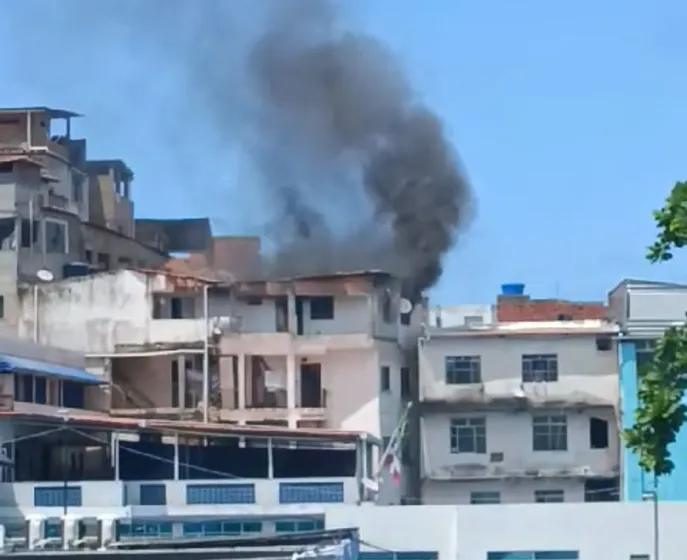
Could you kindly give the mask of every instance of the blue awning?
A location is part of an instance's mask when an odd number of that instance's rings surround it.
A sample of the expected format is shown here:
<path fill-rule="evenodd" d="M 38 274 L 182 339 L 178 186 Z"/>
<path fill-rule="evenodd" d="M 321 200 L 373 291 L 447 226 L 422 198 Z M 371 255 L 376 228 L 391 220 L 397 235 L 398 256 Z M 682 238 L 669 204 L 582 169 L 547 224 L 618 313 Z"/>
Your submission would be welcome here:
<path fill-rule="evenodd" d="M 0 354 L 0 374 L 11 373 L 30 374 L 56 378 L 81 383 L 94 385 L 107 383 L 97 376 L 81 369 L 30 359 L 17 357 L 5 354 Z"/>

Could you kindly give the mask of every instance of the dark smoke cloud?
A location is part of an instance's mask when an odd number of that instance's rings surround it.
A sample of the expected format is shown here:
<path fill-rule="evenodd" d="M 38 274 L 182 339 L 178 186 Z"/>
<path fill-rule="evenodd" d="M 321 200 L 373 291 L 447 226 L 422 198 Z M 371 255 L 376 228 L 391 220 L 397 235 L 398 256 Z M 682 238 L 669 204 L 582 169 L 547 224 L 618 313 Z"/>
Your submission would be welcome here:
<path fill-rule="evenodd" d="M 294 203 L 286 206 L 282 217 L 286 225 L 298 224 L 295 236 L 280 244 L 275 262 L 282 273 L 294 268 L 321 269 L 325 261 L 335 268 L 386 268 L 405 277 L 414 295 L 434 284 L 441 274 L 441 259 L 453 243 L 457 232 L 469 216 L 470 190 L 437 116 L 414 100 L 412 91 L 390 52 L 374 38 L 340 29 L 330 4 L 312 1 L 305 10 L 278 10 L 247 60 L 268 126 L 264 154 L 284 150 L 298 164 L 290 167 L 288 179 L 294 186 L 286 193 Z M 355 196 L 356 186 L 364 192 L 362 214 L 370 217 L 363 227 L 334 234 L 321 227 L 327 216 L 335 215 L 345 200 Z M 262 160 L 263 166 L 272 167 L 270 161 Z M 350 180 L 340 181 L 340 174 Z M 322 207 L 316 211 L 310 204 Z"/>
<path fill-rule="evenodd" d="M 212 212 L 233 225 L 245 215 L 264 216 L 264 233 L 275 247 L 269 265 L 271 273 L 283 275 L 337 270 L 384 269 L 406 278 L 414 295 L 435 283 L 441 273 L 441 261 L 469 216 L 471 196 L 455 153 L 445 136 L 440 119 L 420 103 L 390 50 L 373 38 L 344 28 L 343 20 L 329 2 L 310 0 L 241 1 L 141 0 L 62 0 L 54 6 L 49 27 L 35 33 L 36 40 L 46 40 L 46 48 L 59 43 L 65 61 L 88 77 L 79 87 L 91 88 L 90 107 L 77 107 L 89 113 L 89 120 L 106 113 L 108 122 L 127 119 L 130 106 L 145 107 L 146 127 L 161 131 L 154 141 L 165 147 L 167 159 L 159 167 L 174 169 L 168 180 L 178 175 L 180 187 L 191 191 L 194 202 L 212 199 Z M 116 87 L 107 80 L 125 84 L 130 96 L 119 107 L 97 106 L 102 87 Z M 25 25 L 33 25 L 35 13 L 44 13 L 42 1 L 26 0 Z M 218 176 L 228 171 L 236 184 L 221 185 L 226 194 L 217 205 Z M 58 81 L 59 67 L 53 65 L 42 70 Z M 134 156 L 152 158 L 143 144 Z M 249 171 L 231 174 L 237 160 Z M 109 60 L 127 60 L 127 65 L 118 64 L 112 69 Z M 142 123 L 128 123 L 127 130 L 138 130 Z M 129 133 L 121 142 L 134 142 Z"/>

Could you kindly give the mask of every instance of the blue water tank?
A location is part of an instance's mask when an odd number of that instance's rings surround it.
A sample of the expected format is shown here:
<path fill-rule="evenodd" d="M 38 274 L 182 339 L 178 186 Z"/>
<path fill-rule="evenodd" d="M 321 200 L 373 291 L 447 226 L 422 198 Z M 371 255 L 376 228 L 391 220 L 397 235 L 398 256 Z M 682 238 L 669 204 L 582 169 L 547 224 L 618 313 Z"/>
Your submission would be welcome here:
<path fill-rule="evenodd" d="M 71 262 L 73 263 L 68 263 L 63 266 L 63 274 L 64 278 L 79 277 L 88 275 L 90 271 L 90 266 L 88 263 L 76 262 Z"/>
<path fill-rule="evenodd" d="M 525 285 L 524 283 L 507 283 L 501 285 L 502 295 L 507 296 L 520 296 L 524 295 Z"/>

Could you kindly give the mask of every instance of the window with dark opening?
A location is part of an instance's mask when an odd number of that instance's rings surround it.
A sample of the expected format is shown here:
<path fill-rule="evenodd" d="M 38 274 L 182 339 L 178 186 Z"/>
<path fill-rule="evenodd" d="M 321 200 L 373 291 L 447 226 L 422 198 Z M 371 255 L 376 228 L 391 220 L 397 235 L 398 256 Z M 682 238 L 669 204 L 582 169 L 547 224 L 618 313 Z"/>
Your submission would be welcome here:
<path fill-rule="evenodd" d="M 14 250 L 16 245 L 15 242 L 15 235 L 16 221 L 14 217 L 10 218 L 4 218 L 0 219 L 0 249 L 4 251 L 10 250 Z"/>
<path fill-rule="evenodd" d="M 405 399 L 409 399 L 411 395 L 410 380 L 410 368 L 406 367 L 402 367 L 400 370 L 401 392 L 401 397 Z"/>
<path fill-rule="evenodd" d="M 392 299 L 390 294 L 388 290 L 385 290 L 381 296 L 381 311 L 384 322 L 389 323 L 393 322 L 392 315 Z"/>
<path fill-rule="evenodd" d="M 323 296 L 321 297 L 316 297 L 310 298 L 310 318 L 313 320 L 329 320 L 334 318 L 334 298 L 330 296 Z"/>
<path fill-rule="evenodd" d="M 608 448 L 609 441 L 608 426 L 608 421 L 599 418 L 592 417 L 589 424 L 590 434 L 590 447 L 593 449 L 604 449 Z"/>
<path fill-rule="evenodd" d="M 612 349 L 612 338 L 609 336 L 600 336 L 596 338 L 596 344 L 597 350 L 602 351 L 608 351 Z"/>
<path fill-rule="evenodd" d="M 600 502 L 619 501 L 619 483 L 618 479 L 614 478 L 609 479 L 605 478 L 601 478 L 597 479 L 587 479 L 585 482 L 585 502 Z"/>
<path fill-rule="evenodd" d="M 105 253 L 98 253 L 97 256 L 97 264 L 104 270 L 109 270 L 110 268 L 110 258 L 109 254 Z"/>
<path fill-rule="evenodd" d="M 2 295 L 0 295 L 0 318 L 4 318 L 4 296 Z"/>
<path fill-rule="evenodd" d="M 391 387 L 390 386 L 390 366 L 382 366 L 380 369 L 380 374 L 381 382 L 380 380 L 381 391 L 390 391 Z"/>
<path fill-rule="evenodd" d="M 179 407 L 179 374 L 178 361 L 173 358 L 171 364 L 171 406 L 175 408 Z"/>
<path fill-rule="evenodd" d="M 11 162 L 0 162 L 0 173 L 11 173 L 13 170 L 14 164 Z"/>
<path fill-rule="evenodd" d="M 401 324 L 405 326 L 406 326 L 410 325 L 411 321 L 411 313 L 402 313 L 400 317 Z"/>
<path fill-rule="evenodd" d="M 64 254 L 68 253 L 68 244 L 67 223 L 53 220 L 45 220 L 45 249 L 47 253 L 53 253 Z"/>
<path fill-rule="evenodd" d="M 34 247 L 38 246 L 38 242 L 40 233 L 40 221 L 25 219 L 21 219 L 21 247 L 26 248 Z"/>

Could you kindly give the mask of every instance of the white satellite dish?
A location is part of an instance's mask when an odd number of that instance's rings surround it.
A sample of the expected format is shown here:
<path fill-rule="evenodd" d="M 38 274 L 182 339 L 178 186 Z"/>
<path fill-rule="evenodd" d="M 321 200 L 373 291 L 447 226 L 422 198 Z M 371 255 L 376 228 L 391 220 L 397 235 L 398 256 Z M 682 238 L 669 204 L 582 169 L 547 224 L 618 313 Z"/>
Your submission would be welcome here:
<path fill-rule="evenodd" d="M 407 314 L 411 312 L 413 308 L 413 306 L 409 299 L 402 298 L 400 301 L 400 312 L 403 314 Z"/>
<path fill-rule="evenodd" d="M 36 277 L 43 282 L 49 282 L 53 281 L 54 277 L 53 273 L 49 270 L 45 269 L 41 269 L 36 272 Z"/>

